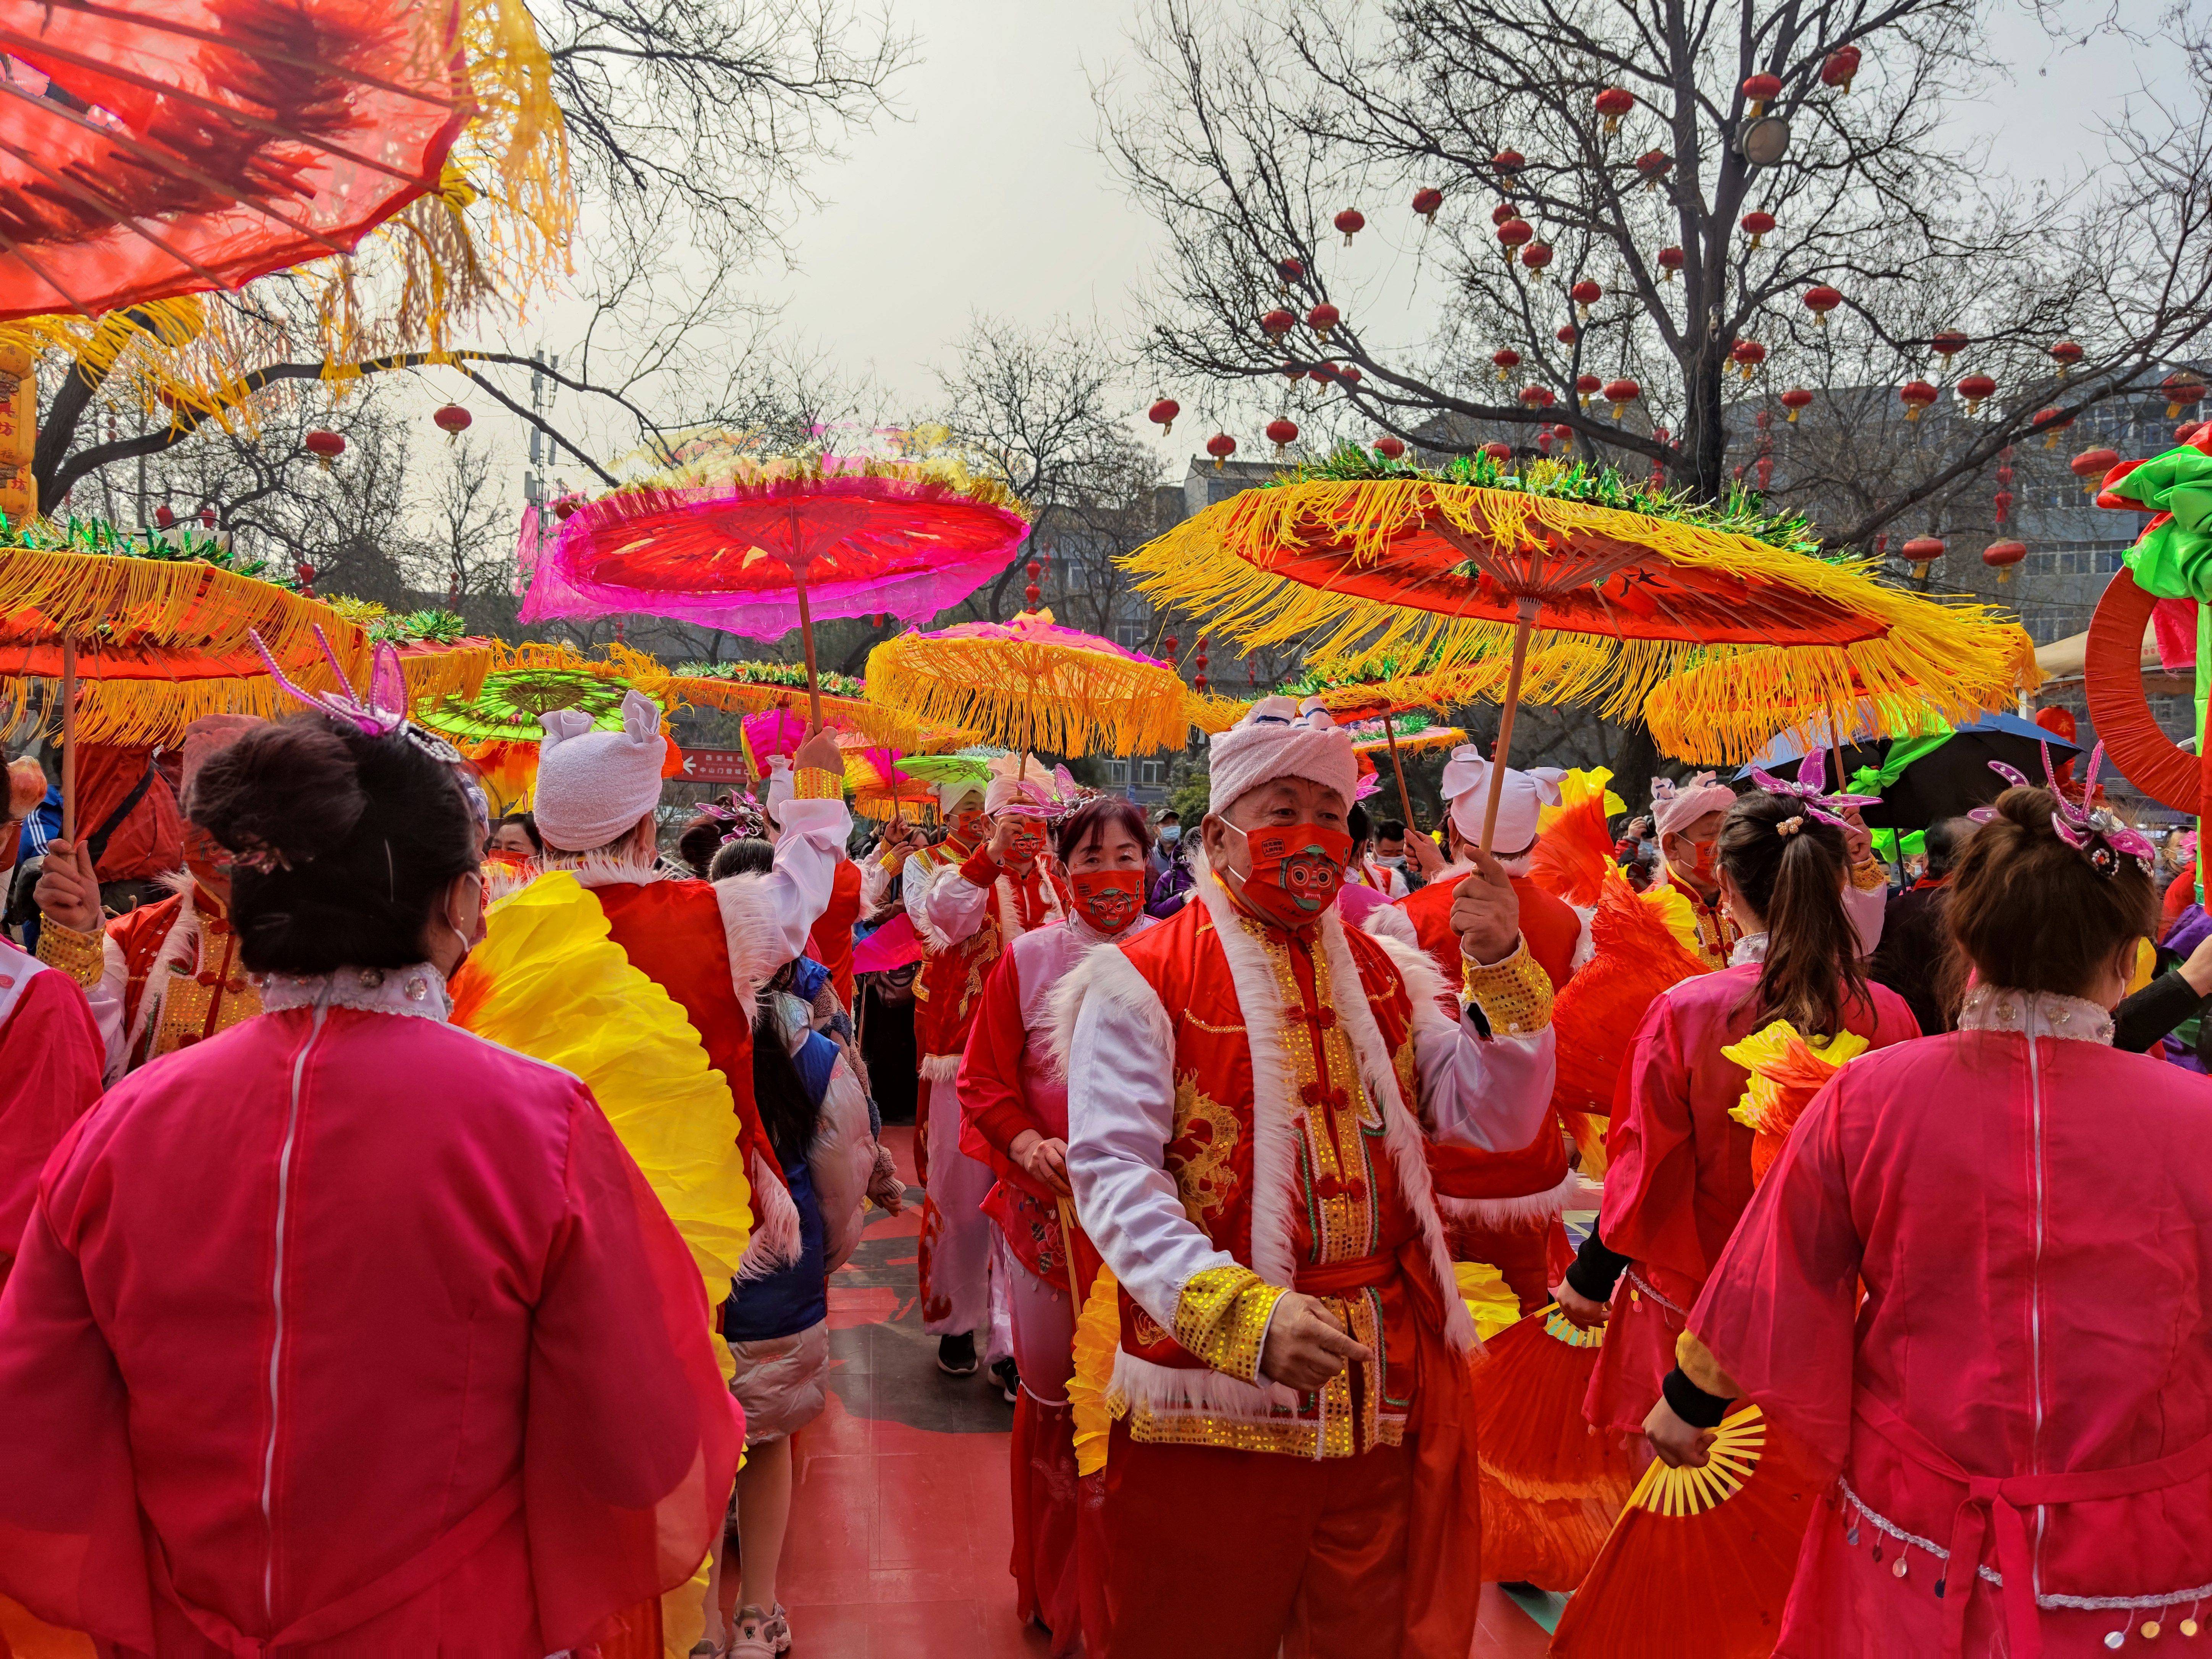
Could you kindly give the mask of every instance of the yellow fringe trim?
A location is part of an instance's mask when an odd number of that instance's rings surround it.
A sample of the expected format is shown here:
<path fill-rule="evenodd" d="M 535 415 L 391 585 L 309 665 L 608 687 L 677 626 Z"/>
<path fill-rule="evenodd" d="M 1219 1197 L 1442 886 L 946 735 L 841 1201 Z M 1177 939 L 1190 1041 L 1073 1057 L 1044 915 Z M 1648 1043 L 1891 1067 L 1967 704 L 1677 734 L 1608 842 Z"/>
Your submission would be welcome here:
<path fill-rule="evenodd" d="M 1438 670 L 1482 669 L 1462 695 L 1499 696 L 1505 679 L 1513 629 L 1310 586 L 1273 574 L 1269 566 L 1284 553 L 1340 549 L 1346 569 L 1385 565 L 1393 539 L 1431 518 L 1512 552 L 1544 545 L 1547 537 L 1600 536 L 1646 550 L 1654 562 L 1725 574 L 1755 589 L 1784 590 L 1856 616 L 1871 636 L 1845 644 L 1777 647 L 1541 634 L 1531 651 L 1522 695 L 1531 702 L 1588 702 L 1610 719 L 1638 714 L 1661 684 L 1692 668 L 1721 664 L 1730 692 L 1723 703 L 1685 696 L 1674 740 L 1701 750 L 1765 743 L 1772 708 L 1846 708 L 1860 696 L 1917 696 L 1953 720 L 1973 719 L 1996 682 L 2018 683 L 2022 672 L 2017 631 L 1991 606 L 1941 604 L 1877 583 L 1871 562 L 1830 562 L 1786 551 L 1750 538 L 1613 508 L 1430 480 L 1319 481 L 1244 491 L 1181 524 L 1121 561 L 1152 603 L 1249 646 L 1297 645 L 1338 672 L 1419 659 Z"/>
<path fill-rule="evenodd" d="M 1120 1338 L 1117 1282 L 1111 1270 L 1103 1265 L 1077 1319 L 1073 1343 L 1073 1370 L 1066 1390 L 1072 1410 L 1073 1443 L 1078 1475 L 1093 1474 L 1106 1466 L 1114 1412 L 1106 1401 Z"/>
<path fill-rule="evenodd" d="M 1439 726 L 1426 727 L 1418 732 L 1397 737 L 1396 748 L 1401 754 L 1438 748 L 1455 747 L 1469 742 L 1468 735 L 1461 727 Z M 1355 752 L 1370 757 L 1387 756 L 1390 751 L 1389 739 L 1385 738 L 1356 739 L 1353 745 Z"/>
<path fill-rule="evenodd" d="M 596 501 L 636 495 L 648 507 L 657 493 L 720 485 L 763 486 L 782 482 L 814 483 L 826 478 L 864 477 L 935 486 L 1030 520 L 1034 515 L 1029 505 L 1000 479 L 975 471 L 957 453 L 947 453 L 907 458 L 829 456 L 819 451 L 767 457 L 741 453 L 716 444 L 695 459 L 626 483 Z"/>
<path fill-rule="evenodd" d="M 1188 692 L 1173 672 L 1107 653 L 1040 640 L 1014 641 L 908 634 L 878 645 L 869 654 L 866 676 L 871 698 L 921 720 L 974 731 L 982 741 L 1022 750 L 1036 750 L 1073 757 L 1097 750 L 1118 756 L 1183 748 L 1189 731 Z"/>
<path fill-rule="evenodd" d="M 750 1233 L 750 1187 L 735 1133 L 736 1109 L 730 1084 L 708 1064 L 705 1047 L 678 1003 L 629 960 L 614 940 L 600 902 L 568 872 L 547 872 L 490 908 L 486 937 L 455 981 L 461 1023 L 478 1035 L 573 1073 L 585 1082 L 675 1224 L 702 1274 L 710 1309 L 726 1301 Z M 726 1377 L 734 1376 L 734 1364 L 719 1334 L 714 1341 Z"/>

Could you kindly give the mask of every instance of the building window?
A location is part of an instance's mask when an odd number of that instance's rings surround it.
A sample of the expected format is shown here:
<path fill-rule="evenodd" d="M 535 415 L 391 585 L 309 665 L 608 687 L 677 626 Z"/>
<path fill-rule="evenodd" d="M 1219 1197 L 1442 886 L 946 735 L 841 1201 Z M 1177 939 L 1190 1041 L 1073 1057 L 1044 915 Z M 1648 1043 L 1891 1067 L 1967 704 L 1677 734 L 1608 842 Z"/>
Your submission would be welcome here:
<path fill-rule="evenodd" d="M 1167 782 L 1167 763 L 1158 760 L 1144 760 L 1138 762 L 1139 787 L 1162 787 Z"/>
<path fill-rule="evenodd" d="M 1106 759 L 1100 762 L 1100 769 L 1105 782 L 1109 785 L 1115 787 L 1126 787 L 1128 763 L 1121 759 Z"/>
<path fill-rule="evenodd" d="M 1141 650 L 1146 643 L 1146 626 L 1143 623 L 1124 622 L 1115 624 L 1115 641 L 1125 649 Z"/>

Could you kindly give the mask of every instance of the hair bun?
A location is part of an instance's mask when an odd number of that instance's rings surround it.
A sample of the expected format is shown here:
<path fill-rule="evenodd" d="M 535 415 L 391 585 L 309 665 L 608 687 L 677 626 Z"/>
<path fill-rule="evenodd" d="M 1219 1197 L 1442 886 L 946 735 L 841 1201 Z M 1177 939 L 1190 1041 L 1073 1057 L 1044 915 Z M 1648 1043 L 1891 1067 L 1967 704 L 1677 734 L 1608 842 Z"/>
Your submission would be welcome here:
<path fill-rule="evenodd" d="M 191 819 L 232 853 L 274 852 L 288 863 L 307 862 L 341 848 L 359 823 L 368 805 L 353 746 L 326 717 L 304 716 L 249 732 L 206 762 L 194 779 L 187 809 Z"/>

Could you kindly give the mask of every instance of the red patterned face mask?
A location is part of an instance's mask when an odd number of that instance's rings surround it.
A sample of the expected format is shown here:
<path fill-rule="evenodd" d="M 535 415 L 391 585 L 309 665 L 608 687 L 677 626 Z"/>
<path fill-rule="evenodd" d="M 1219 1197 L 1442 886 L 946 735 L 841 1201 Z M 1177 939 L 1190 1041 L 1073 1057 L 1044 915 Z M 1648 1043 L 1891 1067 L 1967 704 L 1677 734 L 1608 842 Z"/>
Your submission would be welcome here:
<path fill-rule="evenodd" d="M 1070 873 L 1069 879 L 1079 912 L 1086 922 L 1098 932 L 1110 935 L 1117 933 L 1130 925 L 1140 912 L 1144 896 L 1144 872 L 1140 870 L 1100 870 Z"/>
<path fill-rule="evenodd" d="M 1014 831 L 1010 839 L 1009 852 L 1011 858 L 1018 864 L 1024 864 L 1034 860 L 1044 850 L 1046 837 L 1042 821 L 1024 817 L 1016 818 Z"/>
<path fill-rule="evenodd" d="M 988 828 L 988 819 L 981 811 L 970 810 L 956 812 L 951 821 L 951 834 L 964 842 L 974 844 L 984 839 Z"/>
<path fill-rule="evenodd" d="M 1313 922 L 1334 901 L 1343 883 L 1345 868 L 1353 842 L 1346 830 L 1310 822 L 1243 830 L 1232 824 L 1226 826 L 1246 839 L 1252 864 L 1251 872 L 1243 881 L 1240 896 L 1256 911 L 1287 927 L 1300 927 Z"/>

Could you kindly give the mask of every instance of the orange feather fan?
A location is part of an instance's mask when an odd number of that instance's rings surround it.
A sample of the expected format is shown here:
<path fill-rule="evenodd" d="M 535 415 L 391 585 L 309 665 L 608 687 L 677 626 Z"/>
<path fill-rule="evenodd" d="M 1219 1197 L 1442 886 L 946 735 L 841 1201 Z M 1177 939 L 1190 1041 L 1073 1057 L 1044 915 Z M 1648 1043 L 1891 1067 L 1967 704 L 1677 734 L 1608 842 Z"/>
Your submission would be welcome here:
<path fill-rule="evenodd" d="M 1542 833 L 1528 863 L 1528 878 L 1541 889 L 1570 905 L 1585 908 L 1598 903 L 1610 878 L 1619 879 L 1612 836 L 1607 824 L 1607 795 L 1601 786 L 1587 799 L 1546 816 Z"/>
<path fill-rule="evenodd" d="M 1553 1024 L 1557 1035 L 1557 1079 L 1553 1103 L 1563 1112 L 1607 1115 L 1612 1111 L 1616 1079 L 1647 1008 L 1655 998 L 1682 980 L 1707 971 L 1703 962 L 1686 950 L 1670 931 L 1659 908 L 1642 899 L 1617 874 L 1604 884 L 1590 925 L 1595 954 L 1556 996 Z"/>
<path fill-rule="evenodd" d="M 1549 1651 L 1569 1659 L 1768 1659 L 1773 1651 L 1803 1536 L 1820 1504 L 1821 1483 L 1807 1454 L 1752 1405 L 1730 1415 L 1715 1433 L 1705 1468 L 1671 1469 L 1656 1461 L 1649 1467 L 1557 1628 Z"/>
<path fill-rule="evenodd" d="M 1637 1458 L 1613 1436 L 1593 1430 L 1582 1416 L 1582 1406 L 1603 1340 L 1602 1328 L 1582 1332 L 1549 1305 L 1486 1342 L 1486 1357 L 1474 1365 L 1483 1524 L 1482 1563 L 1486 1580 L 1529 1583 L 1549 1590 L 1572 1591 L 1585 1576 L 1637 1480 Z"/>

